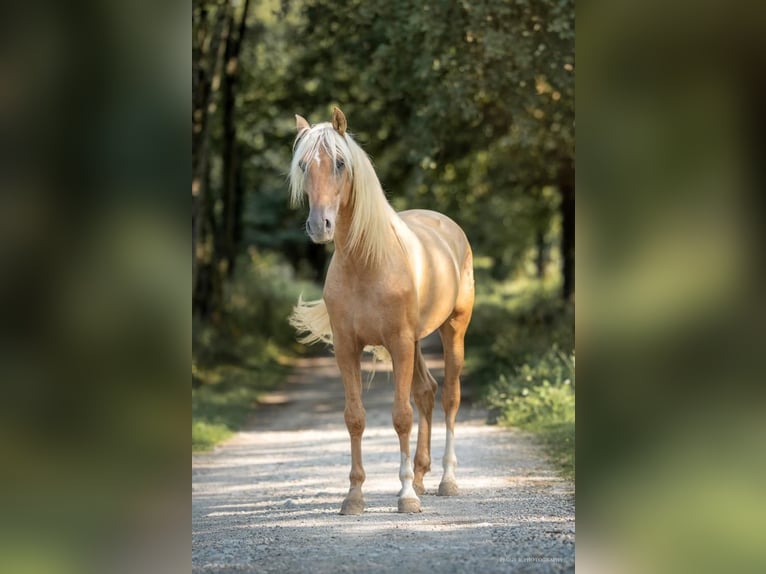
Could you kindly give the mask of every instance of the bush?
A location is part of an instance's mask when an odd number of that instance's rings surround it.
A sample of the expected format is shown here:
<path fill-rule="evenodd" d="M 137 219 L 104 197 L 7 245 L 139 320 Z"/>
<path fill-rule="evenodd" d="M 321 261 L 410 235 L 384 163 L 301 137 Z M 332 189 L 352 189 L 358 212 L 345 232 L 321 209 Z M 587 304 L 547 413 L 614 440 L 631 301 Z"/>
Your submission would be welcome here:
<path fill-rule="evenodd" d="M 305 347 L 297 344 L 295 334 L 286 320 L 301 291 L 309 298 L 319 297 L 316 285 L 294 281 L 290 267 L 273 255 L 262 255 L 253 250 L 238 259 L 235 274 L 225 286 L 222 314 L 214 324 L 195 320 L 193 325 L 192 388 L 192 450 L 206 450 L 227 438 L 243 425 L 261 394 L 276 387 L 285 377 L 290 356 L 304 351 Z"/>
<path fill-rule="evenodd" d="M 538 360 L 523 364 L 510 376 L 501 375 L 491 387 L 487 397 L 488 403 L 494 408 L 500 423 L 536 432 L 543 441 L 548 451 L 566 474 L 574 476 L 575 375 L 575 354 L 563 354 L 555 345 Z"/>
<path fill-rule="evenodd" d="M 274 388 L 281 383 L 289 368 L 270 361 L 254 367 L 221 366 L 209 369 L 205 374 L 207 382 L 192 389 L 192 451 L 206 451 L 229 437 L 241 427 L 252 413 L 252 408 L 263 393 Z"/>
<path fill-rule="evenodd" d="M 262 254 L 253 249 L 238 259 L 234 276 L 225 284 L 223 306 L 220 319 L 214 324 L 194 320 L 193 358 L 196 365 L 202 366 L 226 363 L 258 365 L 275 358 L 286 349 L 297 353 L 305 347 L 297 344 L 294 330 L 288 325 L 287 318 L 300 293 L 304 293 L 307 298 L 320 297 L 319 288 L 312 283 L 295 281 L 291 267 L 272 254 Z"/>
<path fill-rule="evenodd" d="M 536 362 L 523 364 L 510 376 L 501 375 L 491 388 L 487 398 L 490 405 L 501 410 L 503 420 L 514 425 L 530 425 L 537 421 L 574 422 L 574 414 L 575 360 L 574 353 L 565 356 L 555 345 Z"/>
<path fill-rule="evenodd" d="M 473 317 L 466 338 L 466 353 L 470 375 L 470 383 L 478 386 L 482 395 L 489 392 L 488 386 L 498 380 L 500 376 L 514 371 L 519 365 L 536 363 L 553 345 L 565 350 L 574 348 L 574 305 L 561 301 L 559 294 L 560 282 L 543 283 L 529 280 L 518 280 L 510 283 L 495 283 L 485 287 L 478 293 Z"/>
<path fill-rule="evenodd" d="M 562 302 L 559 295 L 560 285 L 558 281 L 543 282 L 526 278 L 504 283 L 477 282 L 477 296 L 473 319 L 469 328 L 466 344 L 469 375 L 466 382 L 476 387 L 491 408 L 490 417 L 501 424 L 519 427 L 536 433 L 565 475 L 574 476 L 575 365 L 574 356 L 574 304 Z"/>

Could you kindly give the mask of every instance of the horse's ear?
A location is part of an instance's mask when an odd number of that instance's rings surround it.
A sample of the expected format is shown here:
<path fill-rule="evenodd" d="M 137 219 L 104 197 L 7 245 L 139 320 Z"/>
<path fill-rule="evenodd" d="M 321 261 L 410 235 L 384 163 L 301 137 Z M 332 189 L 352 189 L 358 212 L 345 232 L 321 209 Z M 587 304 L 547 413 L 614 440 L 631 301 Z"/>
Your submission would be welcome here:
<path fill-rule="evenodd" d="M 310 125 L 306 119 L 300 115 L 296 114 L 295 116 L 296 124 L 296 129 L 299 133 L 305 129 L 310 129 Z"/>
<path fill-rule="evenodd" d="M 345 116 L 341 110 L 336 106 L 333 111 L 332 124 L 334 128 L 340 135 L 344 135 L 346 131 L 347 125 Z"/>

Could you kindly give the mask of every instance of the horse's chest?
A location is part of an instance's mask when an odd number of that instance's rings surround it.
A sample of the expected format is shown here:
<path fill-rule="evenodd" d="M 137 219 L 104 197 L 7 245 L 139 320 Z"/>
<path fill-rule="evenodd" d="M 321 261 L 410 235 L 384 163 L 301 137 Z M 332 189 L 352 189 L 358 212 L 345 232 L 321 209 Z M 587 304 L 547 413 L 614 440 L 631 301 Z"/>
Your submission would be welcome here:
<path fill-rule="evenodd" d="M 414 286 L 409 282 L 390 282 L 386 283 L 371 281 L 355 281 L 347 279 L 343 282 L 332 281 L 328 275 L 324 296 L 334 329 L 340 329 L 346 332 L 350 331 L 366 344 L 380 344 L 393 332 L 397 332 L 414 325 L 408 325 L 415 320 L 416 298 Z"/>

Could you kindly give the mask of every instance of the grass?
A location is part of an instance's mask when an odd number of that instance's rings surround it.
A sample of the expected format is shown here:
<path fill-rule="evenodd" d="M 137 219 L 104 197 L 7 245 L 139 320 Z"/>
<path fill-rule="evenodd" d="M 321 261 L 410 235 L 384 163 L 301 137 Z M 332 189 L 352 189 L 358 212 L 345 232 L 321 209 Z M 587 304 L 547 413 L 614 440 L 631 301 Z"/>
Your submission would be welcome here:
<path fill-rule="evenodd" d="M 299 294 L 303 292 L 307 298 L 317 297 L 316 287 L 311 284 L 295 281 L 289 267 L 272 256 L 265 256 L 254 251 L 238 260 L 236 274 L 226 285 L 222 312 L 215 325 L 195 320 L 193 327 L 192 398 L 192 452 L 206 451 L 228 438 L 245 424 L 259 398 L 266 392 L 279 386 L 289 370 L 290 357 L 307 351 L 295 342 L 294 332 L 287 322 L 287 318 Z"/>
<path fill-rule="evenodd" d="M 289 367 L 270 361 L 257 368 L 245 368 L 231 365 L 227 366 L 220 365 L 197 372 L 199 380 L 208 380 L 192 390 L 192 448 L 194 452 L 207 451 L 228 438 L 246 422 L 255 404 L 265 392 L 275 388 L 282 382 Z"/>
<path fill-rule="evenodd" d="M 491 386 L 486 399 L 495 412 L 499 423 L 524 429 L 533 432 L 538 436 L 550 457 L 564 475 L 573 479 L 575 472 L 575 357 L 573 352 L 567 355 L 561 352 L 554 346 L 544 355 L 518 367 L 510 376 L 501 375 Z"/>
<path fill-rule="evenodd" d="M 521 428 L 535 434 L 562 475 L 573 479 L 575 474 L 575 380 L 574 329 L 574 305 L 559 300 L 559 281 L 541 281 L 524 278 L 502 283 L 485 282 L 477 269 L 477 296 L 473 319 L 467 337 L 469 384 L 474 385 L 490 408 L 492 416 L 499 424 Z"/>

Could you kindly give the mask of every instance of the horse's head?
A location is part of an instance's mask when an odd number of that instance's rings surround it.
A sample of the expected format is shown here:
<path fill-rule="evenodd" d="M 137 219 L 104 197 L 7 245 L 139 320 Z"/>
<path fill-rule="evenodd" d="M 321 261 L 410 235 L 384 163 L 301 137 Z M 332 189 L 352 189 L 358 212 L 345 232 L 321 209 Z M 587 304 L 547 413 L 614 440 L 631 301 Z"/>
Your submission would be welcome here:
<path fill-rule="evenodd" d="M 328 243 L 334 239 L 336 221 L 339 210 L 347 204 L 351 195 L 352 169 L 352 158 L 346 134 L 346 118 L 340 109 L 335 107 L 332 122 L 318 124 L 312 127 L 302 116 L 296 115 L 296 126 L 298 133 L 295 144 L 290 174 L 292 203 L 299 203 L 305 193 L 309 200 L 310 211 L 306 223 L 306 230 L 313 243 Z"/>

